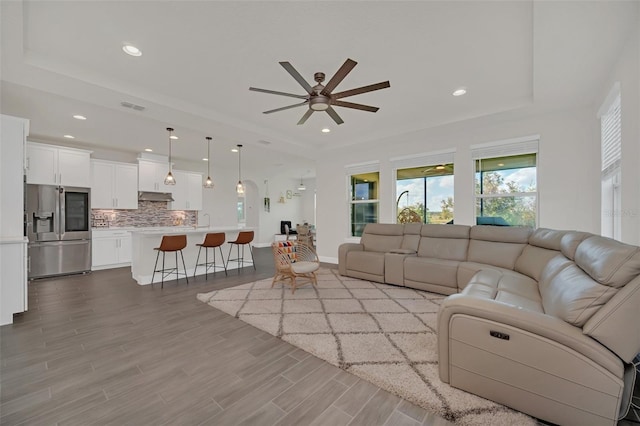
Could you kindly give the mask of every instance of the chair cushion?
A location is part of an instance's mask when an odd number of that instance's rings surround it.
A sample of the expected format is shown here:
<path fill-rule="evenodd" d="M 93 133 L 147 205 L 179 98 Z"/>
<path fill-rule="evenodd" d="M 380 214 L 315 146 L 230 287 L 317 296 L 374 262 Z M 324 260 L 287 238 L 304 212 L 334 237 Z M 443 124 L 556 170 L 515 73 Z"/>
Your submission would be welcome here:
<path fill-rule="evenodd" d="M 299 262 L 292 263 L 291 268 L 294 273 L 299 274 L 304 274 L 314 272 L 318 270 L 320 266 L 318 262 L 299 261 Z"/>

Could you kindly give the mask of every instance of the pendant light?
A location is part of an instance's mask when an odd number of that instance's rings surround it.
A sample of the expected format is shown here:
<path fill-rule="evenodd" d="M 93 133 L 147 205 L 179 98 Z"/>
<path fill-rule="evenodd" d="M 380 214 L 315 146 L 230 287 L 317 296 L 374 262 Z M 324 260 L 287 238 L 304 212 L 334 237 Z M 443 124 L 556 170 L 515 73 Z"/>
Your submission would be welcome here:
<path fill-rule="evenodd" d="M 236 186 L 237 195 L 238 194 L 244 194 L 245 189 L 244 188 L 241 177 L 241 152 L 242 144 L 237 144 L 238 150 L 238 154 L 239 158 L 238 162 L 239 176 L 239 180 Z"/>
<path fill-rule="evenodd" d="M 207 142 L 208 146 L 207 162 L 208 168 L 208 173 L 207 177 L 203 186 L 206 189 L 212 189 L 214 188 L 214 184 L 210 176 L 210 166 L 211 162 L 210 149 L 210 145 L 212 138 L 210 137 L 206 137 Z"/>
<path fill-rule="evenodd" d="M 172 159 L 171 150 L 172 132 L 175 130 L 172 128 L 166 128 L 166 129 L 169 133 L 169 171 L 167 175 L 164 180 L 164 184 L 167 185 L 175 185 L 176 183 L 175 179 L 172 173 Z"/>
<path fill-rule="evenodd" d="M 306 189 L 306 188 L 303 182 L 302 177 L 301 178 L 300 184 L 297 189 L 300 191 L 305 191 Z"/>

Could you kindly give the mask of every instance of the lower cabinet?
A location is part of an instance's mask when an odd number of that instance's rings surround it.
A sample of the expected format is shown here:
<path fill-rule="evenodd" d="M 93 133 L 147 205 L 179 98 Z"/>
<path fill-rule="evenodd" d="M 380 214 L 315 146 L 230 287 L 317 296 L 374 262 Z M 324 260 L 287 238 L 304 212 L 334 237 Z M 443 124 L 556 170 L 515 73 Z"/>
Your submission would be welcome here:
<path fill-rule="evenodd" d="M 106 269 L 119 267 L 130 266 L 132 255 L 132 240 L 130 232 L 126 231 L 119 231 L 102 230 L 98 231 L 93 231 L 92 246 L 92 270 Z"/>

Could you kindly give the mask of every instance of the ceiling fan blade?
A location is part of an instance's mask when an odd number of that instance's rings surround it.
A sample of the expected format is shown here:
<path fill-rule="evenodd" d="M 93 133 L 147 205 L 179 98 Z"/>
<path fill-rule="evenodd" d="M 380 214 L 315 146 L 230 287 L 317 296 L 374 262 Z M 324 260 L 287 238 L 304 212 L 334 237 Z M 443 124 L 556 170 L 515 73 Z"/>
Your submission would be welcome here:
<path fill-rule="evenodd" d="M 345 123 L 332 107 L 329 107 L 326 111 L 333 120 L 339 125 Z"/>
<path fill-rule="evenodd" d="M 389 81 L 385 81 L 387 82 L 383 82 L 366 86 L 337 93 L 331 95 L 332 99 L 340 99 L 340 98 L 352 96 L 364 93 L 382 89 L 390 87 Z"/>
<path fill-rule="evenodd" d="M 280 111 L 297 107 L 305 105 L 309 102 L 306 101 L 304 102 L 287 106 L 271 110 L 265 111 L 262 113 L 267 114 Z"/>
<path fill-rule="evenodd" d="M 347 59 L 345 62 L 329 81 L 321 92 L 322 95 L 327 96 L 331 93 L 332 90 L 336 88 L 339 84 L 347 75 L 358 63 L 350 59 Z"/>
<path fill-rule="evenodd" d="M 305 123 L 307 119 L 311 116 L 314 111 L 315 110 L 313 110 L 309 108 L 307 111 L 298 122 L 297 125 L 301 125 Z"/>
<path fill-rule="evenodd" d="M 279 62 L 282 67 L 303 87 L 308 94 L 313 94 L 312 88 L 289 62 Z"/>
<path fill-rule="evenodd" d="M 356 109 L 366 111 L 373 112 L 377 112 L 380 108 L 361 104 L 337 100 L 333 101 L 332 100 L 332 105 L 337 106 Z"/>
<path fill-rule="evenodd" d="M 251 87 L 250 86 L 249 90 L 259 92 L 271 94 L 286 96 L 291 97 L 302 99 L 307 99 L 307 95 L 299 95 L 282 92 L 270 90 Z"/>

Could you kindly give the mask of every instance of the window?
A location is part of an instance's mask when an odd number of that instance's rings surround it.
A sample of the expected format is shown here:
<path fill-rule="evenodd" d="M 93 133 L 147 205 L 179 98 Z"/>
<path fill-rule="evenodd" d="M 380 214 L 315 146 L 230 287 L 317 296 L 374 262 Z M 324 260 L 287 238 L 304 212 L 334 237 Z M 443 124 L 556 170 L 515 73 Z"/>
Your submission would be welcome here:
<path fill-rule="evenodd" d="M 485 147 L 472 148 L 472 155 L 475 161 L 475 178 L 476 220 L 477 224 L 512 226 L 525 226 L 536 227 L 537 221 L 537 140 L 525 140 L 525 141 Z M 495 156 L 495 154 L 510 154 Z"/>
<path fill-rule="evenodd" d="M 396 173 L 396 215 L 398 223 L 412 222 L 433 223 L 446 223 L 453 220 L 454 178 L 453 163 L 398 169 Z"/>
<path fill-rule="evenodd" d="M 237 215 L 238 223 L 244 223 L 246 222 L 245 209 L 245 197 L 243 196 L 238 196 L 237 201 Z"/>
<path fill-rule="evenodd" d="M 346 168 L 349 181 L 350 227 L 350 236 L 361 236 L 364 228 L 367 223 L 377 223 L 379 220 L 379 167 L 379 162 L 372 162 L 358 165 L 348 166 Z"/>
<path fill-rule="evenodd" d="M 601 207 L 602 211 L 601 218 L 601 235 L 617 239 L 621 239 L 621 194 L 620 196 L 622 142 L 621 137 L 621 102 L 619 85 L 616 84 L 601 109 Z"/>

